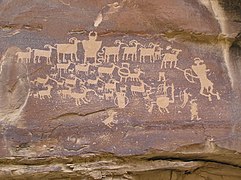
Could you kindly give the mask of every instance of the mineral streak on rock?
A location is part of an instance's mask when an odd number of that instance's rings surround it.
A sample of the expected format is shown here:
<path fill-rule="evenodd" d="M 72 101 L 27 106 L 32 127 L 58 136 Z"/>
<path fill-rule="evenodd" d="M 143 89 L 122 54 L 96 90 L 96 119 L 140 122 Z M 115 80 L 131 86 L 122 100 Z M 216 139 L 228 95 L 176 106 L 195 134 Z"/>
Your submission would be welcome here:
<path fill-rule="evenodd" d="M 20 178 L 47 179 L 55 178 L 66 179 L 169 179 L 241 179 L 240 107 L 241 85 L 240 62 L 241 42 L 240 38 L 241 4 L 239 0 L 228 1 L 222 0 L 154 0 L 150 1 L 128 0 L 101 0 L 97 1 L 71 0 L 20 0 L 1 0 L 0 5 L 0 50 L 1 54 L 0 71 L 0 179 Z"/>

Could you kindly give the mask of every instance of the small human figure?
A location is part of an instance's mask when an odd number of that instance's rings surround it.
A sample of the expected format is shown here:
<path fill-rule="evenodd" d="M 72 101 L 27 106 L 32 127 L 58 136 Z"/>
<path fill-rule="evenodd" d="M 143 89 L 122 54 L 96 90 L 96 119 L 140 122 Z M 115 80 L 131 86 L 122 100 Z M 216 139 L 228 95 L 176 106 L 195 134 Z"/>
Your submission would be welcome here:
<path fill-rule="evenodd" d="M 189 100 L 189 96 L 192 97 L 192 94 L 188 92 L 187 91 L 187 87 L 182 93 L 180 96 L 180 99 L 183 101 L 180 107 L 183 108 L 185 107 Z"/>
<path fill-rule="evenodd" d="M 159 72 L 159 77 L 158 81 L 166 81 L 165 72 Z"/>
<path fill-rule="evenodd" d="M 199 118 L 198 113 L 198 107 L 197 102 L 196 104 L 197 99 L 193 99 L 190 101 L 191 107 L 190 111 L 191 113 L 191 120 L 197 119 L 195 120 L 199 120 L 202 118 Z"/>

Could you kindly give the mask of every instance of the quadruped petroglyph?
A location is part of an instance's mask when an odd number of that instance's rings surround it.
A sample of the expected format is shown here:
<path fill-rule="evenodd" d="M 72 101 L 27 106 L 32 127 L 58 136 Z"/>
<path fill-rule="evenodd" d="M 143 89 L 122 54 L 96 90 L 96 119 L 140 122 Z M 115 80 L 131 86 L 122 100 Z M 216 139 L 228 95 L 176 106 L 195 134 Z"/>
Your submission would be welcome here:
<path fill-rule="evenodd" d="M 178 66 L 184 61 L 181 57 L 183 50 L 169 46 L 164 47 L 160 42 L 151 42 L 143 44 L 134 39 L 127 41 L 117 39 L 113 42 L 113 46 L 104 44 L 98 37 L 97 32 L 90 32 L 88 38 L 81 41 L 74 37 L 70 38 L 68 43 L 58 44 L 46 44 L 43 49 L 36 49 L 28 47 L 24 51 L 16 53 L 17 59 L 17 63 L 23 63 L 37 65 L 43 63 L 49 67 L 49 73 L 31 79 L 31 97 L 41 101 L 48 100 L 54 100 L 53 96 L 58 96 L 60 99 L 75 103 L 76 106 L 82 106 L 94 103 L 95 100 L 104 101 L 111 103 L 119 109 L 127 108 L 134 99 L 138 98 L 142 104 L 141 106 L 146 109 L 147 114 L 157 110 L 161 114 L 168 114 L 174 110 L 170 107 L 174 104 L 181 110 L 186 108 L 190 111 L 190 120 L 199 120 L 200 118 L 198 113 L 199 109 L 198 103 L 200 98 L 207 99 L 212 102 L 214 96 L 216 100 L 220 100 L 220 95 L 218 91 L 214 89 L 214 84 L 209 76 L 210 71 L 204 61 L 199 57 L 190 59 L 191 65 L 188 67 Z M 187 85 L 184 87 L 178 87 L 169 74 L 170 70 L 173 73 L 180 73 L 186 84 L 193 84 L 199 88 L 198 92 Z M 114 118 L 118 112 L 113 112 L 102 122 L 110 128 L 117 123 Z M 147 66 L 154 66 L 158 71 L 152 81 L 148 81 L 147 75 L 152 69 L 146 69 Z M 196 97 L 198 93 L 200 97 Z"/>

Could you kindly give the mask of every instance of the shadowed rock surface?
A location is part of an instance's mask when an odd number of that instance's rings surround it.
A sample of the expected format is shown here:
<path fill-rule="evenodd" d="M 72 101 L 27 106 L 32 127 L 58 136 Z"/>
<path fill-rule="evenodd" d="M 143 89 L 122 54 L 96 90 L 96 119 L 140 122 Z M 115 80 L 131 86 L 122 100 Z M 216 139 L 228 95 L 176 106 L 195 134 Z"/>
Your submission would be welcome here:
<path fill-rule="evenodd" d="M 172 180 L 205 179 L 241 179 L 241 143 L 240 102 L 241 18 L 241 0 L 228 1 L 224 0 L 154 0 L 150 1 L 128 0 L 117 1 L 107 0 L 94 1 L 70 0 L 1 0 L 0 5 L 0 50 L 1 54 L 0 79 L 0 178 L 5 179 L 117 179 L 157 180 L 168 179 Z"/>

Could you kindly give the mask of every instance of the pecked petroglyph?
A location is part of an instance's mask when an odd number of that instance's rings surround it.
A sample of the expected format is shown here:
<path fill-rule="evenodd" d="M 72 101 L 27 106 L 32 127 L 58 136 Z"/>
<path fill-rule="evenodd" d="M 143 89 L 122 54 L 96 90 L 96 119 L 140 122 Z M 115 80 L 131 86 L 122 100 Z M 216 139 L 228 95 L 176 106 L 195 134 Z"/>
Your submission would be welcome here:
<path fill-rule="evenodd" d="M 36 64 L 46 64 L 49 70 L 49 74 L 31 79 L 31 91 L 30 96 L 36 100 L 45 101 L 55 101 L 56 97 L 72 102 L 77 106 L 85 106 L 89 104 L 94 103 L 96 99 L 108 102 L 120 109 L 127 108 L 130 103 L 137 98 L 142 99 L 141 103 L 147 112 L 152 113 L 156 111 L 162 114 L 167 114 L 173 111 L 172 105 L 176 105 L 180 112 L 185 108 L 191 112 L 191 120 L 195 119 L 199 120 L 198 109 L 197 105 L 200 98 L 204 97 L 211 101 L 214 95 L 218 101 L 220 98 L 219 92 L 214 90 L 214 83 L 210 79 L 208 72 L 210 71 L 202 58 L 196 57 L 190 60 L 191 63 L 189 67 L 179 68 L 179 61 L 182 61 L 182 49 L 162 46 L 161 42 L 151 42 L 143 44 L 134 39 L 127 41 L 117 39 L 113 42 L 113 46 L 109 45 L 102 45 L 103 43 L 98 37 L 97 32 L 90 32 L 88 38 L 81 41 L 74 37 L 70 38 L 68 43 L 56 44 L 54 45 L 46 44 L 43 49 L 28 48 L 21 52 L 17 52 L 17 63 Z M 183 74 L 179 77 L 183 79 L 182 80 L 199 87 L 199 91 L 188 86 L 179 87 L 172 79 L 169 72 Z M 153 82 L 148 81 L 146 77 L 149 72 L 145 69 L 146 65 L 154 65 L 159 71 L 152 80 Z M 112 114 L 104 122 L 107 126 L 112 127 L 114 114 Z M 77 45 L 82 43 L 82 47 Z M 195 96 L 200 95 L 198 98 Z"/>

